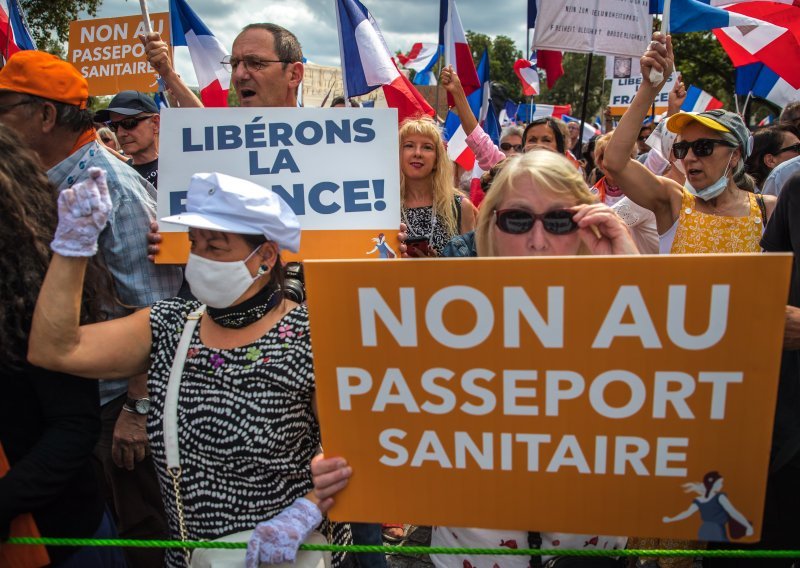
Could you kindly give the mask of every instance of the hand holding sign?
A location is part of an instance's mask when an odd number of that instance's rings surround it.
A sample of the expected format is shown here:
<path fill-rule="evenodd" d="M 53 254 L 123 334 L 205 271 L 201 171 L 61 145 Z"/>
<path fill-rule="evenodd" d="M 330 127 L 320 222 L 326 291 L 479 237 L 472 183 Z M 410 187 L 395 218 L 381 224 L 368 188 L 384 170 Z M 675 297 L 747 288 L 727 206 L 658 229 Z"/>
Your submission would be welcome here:
<path fill-rule="evenodd" d="M 653 38 L 640 61 L 641 64 L 642 76 L 648 78 L 652 87 L 658 90 L 664 85 L 665 79 L 671 75 L 674 68 L 674 57 L 672 46 L 671 36 L 666 36 L 659 32 L 654 32 Z"/>

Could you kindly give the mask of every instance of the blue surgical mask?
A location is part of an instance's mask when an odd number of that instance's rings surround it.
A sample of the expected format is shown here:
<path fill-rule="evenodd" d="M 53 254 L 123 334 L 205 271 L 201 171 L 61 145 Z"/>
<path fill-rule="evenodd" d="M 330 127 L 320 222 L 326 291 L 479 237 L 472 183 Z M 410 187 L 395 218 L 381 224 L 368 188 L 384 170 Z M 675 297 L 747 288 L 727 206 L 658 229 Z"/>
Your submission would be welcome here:
<path fill-rule="evenodd" d="M 728 181 L 727 175 L 732 157 L 733 153 L 732 152 L 722 176 L 715 182 L 703 189 L 698 190 L 693 187 L 687 179 L 684 183 L 684 187 L 688 192 L 704 201 L 708 201 L 717 197 L 726 189 Z"/>

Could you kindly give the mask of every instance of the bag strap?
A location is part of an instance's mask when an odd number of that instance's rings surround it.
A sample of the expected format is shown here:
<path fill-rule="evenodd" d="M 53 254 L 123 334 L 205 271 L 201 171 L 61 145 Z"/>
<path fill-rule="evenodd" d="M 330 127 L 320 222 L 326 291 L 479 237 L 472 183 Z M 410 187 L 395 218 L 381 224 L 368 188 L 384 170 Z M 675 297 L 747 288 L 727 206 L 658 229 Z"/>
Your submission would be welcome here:
<path fill-rule="evenodd" d="M 756 193 L 755 197 L 761 213 L 762 223 L 763 227 L 766 227 L 767 221 L 767 217 L 765 204 L 762 195 Z"/>
<path fill-rule="evenodd" d="M 457 228 L 458 234 L 461 234 L 462 215 L 461 202 L 462 197 L 456 195 L 454 199 L 454 207 L 457 220 Z"/>
<path fill-rule="evenodd" d="M 178 422 L 177 410 L 180 385 L 185 362 L 192 336 L 201 316 L 206 311 L 206 305 L 202 306 L 189 314 L 177 347 L 169 375 L 163 419 L 163 426 L 166 454 L 167 470 L 180 470 L 180 461 L 177 426 Z"/>

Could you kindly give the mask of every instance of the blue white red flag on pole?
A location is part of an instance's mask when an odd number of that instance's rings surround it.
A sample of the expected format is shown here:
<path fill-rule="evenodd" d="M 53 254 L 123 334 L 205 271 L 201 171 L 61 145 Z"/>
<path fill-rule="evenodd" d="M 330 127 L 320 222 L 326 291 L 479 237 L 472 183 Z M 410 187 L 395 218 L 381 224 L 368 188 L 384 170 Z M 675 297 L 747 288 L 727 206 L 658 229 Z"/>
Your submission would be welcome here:
<path fill-rule="evenodd" d="M 437 80 L 433 69 L 439 58 L 441 52 L 441 48 L 438 44 L 415 43 L 409 53 L 404 55 L 402 54 L 398 55 L 398 59 L 401 65 L 408 69 L 412 69 L 416 72 L 414 77 L 413 84 L 420 85 L 437 85 Z"/>
<path fill-rule="evenodd" d="M 25 23 L 24 13 L 17 0 L 0 0 L 0 47 L 3 56 L 6 60 L 15 53 L 22 50 L 35 50 L 36 46 Z"/>
<path fill-rule="evenodd" d="M 701 0 L 671 0 L 671 15 L 669 33 L 678 33 L 704 31 L 709 31 L 714 29 L 741 26 L 766 26 L 774 28 L 770 23 L 742 14 L 713 6 Z M 787 29 L 782 27 L 780 33 L 784 33 Z"/>
<path fill-rule="evenodd" d="M 509 100 L 505 102 L 504 108 L 500 111 L 499 120 L 500 126 L 503 127 L 511 125 L 516 123 L 517 110 L 519 105 Z"/>
<path fill-rule="evenodd" d="M 443 18 L 440 17 L 440 22 L 443 21 L 443 27 L 440 31 L 440 35 L 443 39 L 444 57 L 445 65 L 452 65 L 458 76 L 465 93 L 469 95 L 482 87 L 472 57 L 471 53 L 456 5 L 454 0 L 447 0 L 446 12 Z M 454 102 L 449 92 L 447 96 L 449 106 L 453 106 Z"/>
<path fill-rule="evenodd" d="M 781 107 L 785 107 L 789 103 L 800 99 L 800 89 L 795 89 L 770 69 L 761 63 L 754 63 L 736 68 L 736 93 L 740 95 L 750 94 L 767 100 Z"/>
<path fill-rule="evenodd" d="M 571 105 L 550 105 L 549 104 L 520 104 L 517 109 L 516 118 L 517 122 L 530 122 L 538 118 L 550 117 L 561 118 L 571 112 Z"/>
<path fill-rule="evenodd" d="M 772 115 L 767 115 L 765 118 L 758 122 L 758 126 L 768 126 L 774 123 L 774 116 Z"/>
<path fill-rule="evenodd" d="M 472 170 L 475 163 L 474 153 L 469 149 L 466 143 L 466 134 L 462 126 L 460 118 L 451 110 L 446 117 L 444 132 L 447 143 L 448 157 L 460 165 L 466 170 Z M 489 63 L 488 54 L 485 50 L 478 67 L 478 73 L 482 82 L 483 88 L 467 96 L 471 110 L 480 124 L 484 124 L 488 113 L 490 104 L 489 95 L 490 88 L 489 75 Z"/>
<path fill-rule="evenodd" d="M 514 64 L 514 71 L 521 83 L 524 95 L 529 96 L 533 96 L 538 95 L 540 91 L 539 78 L 536 62 L 523 59 L 519 59 Z"/>
<path fill-rule="evenodd" d="M 231 75 L 221 63 L 228 53 L 221 43 L 201 20 L 188 4 L 186 0 L 170 0 L 170 17 L 171 35 L 173 46 L 184 46 L 188 47 L 200 90 L 201 100 L 206 107 L 226 107 L 230 85 Z"/>
<path fill-rule="evenodd" d="M 701 112 L 723 108 L 724 104 L 713 96 L 701 89 L 691 84 L 687 90 L 686 97 L 680 109 L 686 112 Z"/>
<path fill-rule="evenodd" d="M 434 110 L 413 86 L 409 80 L 398 70 L 376 22 L 367 9 L 357 0 L 336 0 L 336 4 L 345 99 L 366 94 L 382 86 L 388 106 L 398 109 L 398 118 L 400 122 L 410 117 L 424 115 L 434 116 Z"/>

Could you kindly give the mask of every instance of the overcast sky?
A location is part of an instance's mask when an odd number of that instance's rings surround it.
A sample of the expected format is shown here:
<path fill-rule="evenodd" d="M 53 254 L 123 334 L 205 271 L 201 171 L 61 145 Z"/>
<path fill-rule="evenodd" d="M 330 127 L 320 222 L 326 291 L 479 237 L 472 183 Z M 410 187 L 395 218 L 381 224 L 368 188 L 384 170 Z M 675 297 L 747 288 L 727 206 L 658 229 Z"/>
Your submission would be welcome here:
<path fill-rule="evenodd" d="M 271 22 L 284 26 L 296 34 L 303 47 L 304 54 L 309 61 L 324 65 L 339 65 L 339 49 L 333 0 L 188 0 L 191 7 L 228 50 L 241 27 L 250 23 Z M 414 42 L 438 42 L 439 0 L 362 0 L 378 23 L 390 49 L 406 52 Z M 513 38 L 520 50 L 525 51 L 526 0 L 521 0 L 458 0 L 458 8 L 465 30 L 471 30 L 493 36 L 502 34 Z M 140 13 L 138 0 L 104 0 L 97 17 L 110 17 Z M 179 73 L 193 76 L 187 55 L 179 52 L 177 56 Z M 150 12 L 164 12 L 168 10 L 168 0 L 148 0 Z"/>

